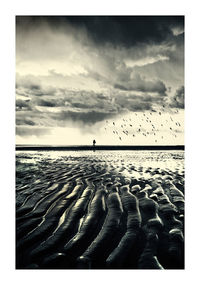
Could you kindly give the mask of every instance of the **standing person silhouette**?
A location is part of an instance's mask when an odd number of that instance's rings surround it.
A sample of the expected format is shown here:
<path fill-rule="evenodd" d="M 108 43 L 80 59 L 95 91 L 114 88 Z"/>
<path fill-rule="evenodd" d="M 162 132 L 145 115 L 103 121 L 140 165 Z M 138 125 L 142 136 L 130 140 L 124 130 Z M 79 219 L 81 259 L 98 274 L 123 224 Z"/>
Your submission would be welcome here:
<path fill-rule="evenodd" d="M 96 142 L 97 141 L 93 140 L 93 151 L 95 151 L 95 146 Z"/>

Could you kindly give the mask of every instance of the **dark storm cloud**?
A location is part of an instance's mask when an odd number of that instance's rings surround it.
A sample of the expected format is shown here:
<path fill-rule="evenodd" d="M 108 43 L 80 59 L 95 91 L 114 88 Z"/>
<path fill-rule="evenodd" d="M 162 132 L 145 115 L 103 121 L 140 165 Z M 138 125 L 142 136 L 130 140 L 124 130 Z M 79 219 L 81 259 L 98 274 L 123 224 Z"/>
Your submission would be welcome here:
<path fill-rule="evenodd" d="M 37 106 L 42 106 L 51 107 L 55 107 L 60 105 L 59 102 L 55 100 L 50 100 L 41 99 L 37 100 Z"/>
<path fill-rule="evenodd" d="M 69 24 L 73 27 L 85 30 L 91 39 L 98 44 L 111 43 L 114 45 L 132 46 L 138 43 L 160 43 L 173 36 L 172 28 L 184 29 L 184 16 L 31 16 L 17 16 L 16 21 L 17 27 L 27 31 L 31 28 L 37 29 L 36 28 L 45 22 L 53 29 L 56 30 L 61 28 L 64 30 Z"/>
<path fill-rule="evenodd" d="M 51 131 L 47 128 L 31 127 L 21 126 L 17 126 L 16 129 L 16 135 L 23 136 L 34 136 L 32 135 L 37 136 L 42 136 L 49 133 Z"/>
<path fill-rule="evenodd" d="M 46 87 L 34 88 L 26 83 L 27 84 L 17 85 L 20 90 L 24 89 L 23 93 L 30 97 L 28 101 L 18 99 L 16 103 L 17 110 L 16 115 L 16 124 L 25 126 L 25 125 L 64 126 L 69 122 L 81 125 L 83 124 L 90 125 L 110 117 L 116 114 L 118 106 L 112 105 L 111 99 L 106 95 L 92 91 L 87 91 L 83 90 L 77 91 L 65 89 L 55 88 L 53 97 L 46 95 L 47 91 L 50 87 Z M 39 91 L 43 95 L 37 96 Z"/>
<path fill-rule="evenodd" d="M 143 111 L 151 109 L 153 104 L 160 104 L 165 96 L 162 95 L 165 91 L 164 85 L 156 81 L 154 82 L 144 81 L 139 77 L 133 80 L 129 89 L 118 86 L 117 85 L 114 93 L 109 95 L 107 94 L 91 91 L 81 90 L 77 91 L 73 90 L 54 88 L 54 96 L 47 96 L 45 90 L 52 89 L 49 87 L 32 88 L 32 83 L 29 89 L 27 84 L 24 92 L 30 96 L 30 100 L 17 100 L 16 125 L 43 126 L 66 126 L 68 123 L 78 125 L 84 127 L 84 125 L 91 125 L 104 120 L 124 113 L 128 111 Z M 144 91 L 140 95 L 132 93 L 132 90 Z M 147 93 L 147 91 L 158 92 L 153 95 Z M 38 91 L 44 95 L 38 96 Z M 24 85 L 19 85 L 18 88 L 22 88 Z M 127 81 L 125 86 L 128 86 Z"/>
<path fill-rule="evenodd" d="M 40 90 L 41 88 L 41 83 L 39 79 L 33 76 L 29 76 L 29 75 L 21 77 L 17 74 L 16 77 L 16 90 L 18 90 L 23 87 L 24 88 L 29 88 L 31 90 Z"/>
<path fill-rule="evenodd" d="M 27 125 L 32 126 L 36 125 L 35 122 L 34 122 L 31 120 L 23 118 L 25 119 L 18 119 L 17 117 L 16 121 L 16 125 Z"/>
<path fill-rule="evenodd" d="M 41 126 L 47 125 L 48 127 L 49 119 L 46 115 L 45 112 L 41 112 L 36 109 L 30 110 L 25 109 L 19 110 L 17 108 L 16 113 L 16 125 L 24 126 L 28 125 L 29 126 L 36 126 L 43 125 Z"/>
<path fill-rule="evenodd" d="M 55 90 L 46 90 L 40 86 L 30 86 L 28 89 L 28 95 L 42 96 L 45 95 L 54 95 Z"/>
<path fill-rule="evenodd" d="M 77 102 L 73 102 L 75 103 L 71 103 L 71 106 L 76 108 L 85 109 L 90 109 L 91 107 L 91 106 L 85 103 Z"/>
<path fill-rule="evenodd" d="M 32 76 L 26 75 L 28 76 L 18 76 L 17 74 L 16 81 L 16 94 L 21 95 L 28 97 L 32 96 L 31 95 L 40 97 L 44 95 L 52 96 L 56 94 L 55 93 L 57 89 L 51 86 L 42 86 L 41 81 L 38 77 Z"/>
<path fill-rule="evenodd" d="M 180 108 L 184 108 L 184 86 L 180 86 L 176 91 L 176 92 L 171 101 L 170 105 L 171 107 Z"/>
<path fill-rule="evenodd" d="M 122 94 L 118 94 L 115 98 L 114 105 L 115 103 L 117 107 L 118 105 L 118 112 L 121 113 L 121 112 L 126 110 L 131 111 L 144 111 L 152 109 L 152 104 L 157 104 L 159 105 L 163 103 L 164 97 L 162 96 L 155 95 L 157 96 L 155 96 L 147 94 L 135 95 L 137 94 L 126 94 L 120 93 Z"/>
<path fill-rule="evenodd" d="M 87 125 L 92 125 L 98 122 L 105 120 L 106 118 L 110 118 L 117 114 L 111 112 L 107 113 L 99 110 L 97 111 L 94 110 L 86 112 L 82 111 L 77 112 L 68 110 L 69 111 L 63 111 L 57 114 L 52 114 L 52 116 L 54 119 L 62 122 L 63 121 L 73 121 L 74 123 L 78 123 L 82 124 L 83 123 Z"/>
<path fill-rule="evenodd" d="M 25 110 L 24 109 L 28 110 L 32 110 L 31 103 L 30 105 L 30 100 L 25 100 L 17 99 L 16 102 L 16 109 L 19 110 L 23 110 L 21 109 Z"/>
<path fill-rule="evenodd" d="M 101 93 L 99 94 L 97 94 L 97 98 L 101 100 L 104 100 L 105 99 L 106 101 L 107 97 L 108 96 L 106 96 Z"/>
<path fill-rule="evenodd" d="M 117 89 L 123 90 L 126 91 L 133 91 L 152 92 L 156 92 L 163 95 L 166 95 L 167 88 L 163 82 L 159 80 L 149 81 L 143 78 L 138 74 L 133 79 L 126 82 L 121 82 L 120 84 L 116 84 L 113 86 Z"/>
<path fill-rule="evenodd" d="M 184 85 L 184 17 L 180 16 L 141 16 L 38 16 L 18 16 L 16 22 L 16 133 L 21 141 L 33 143 L 38 136 L 37 142 L 50 141 L 45 135 L 50 134 L 54 142 L 63 143 L 63 135 L 70 133 L 75 135 L 69 136 L 69 142 L 84 143 L 90 133 L 98 134 L 103 143 L 111 143 L 103 133 L 105 121 L 110 119 L 114 121 L 132 114 L 131 112 L 158 112 L 164 104 L 164 112 L 174 112 L 173 108 L 184 108 L 184 102 L 183 89 L 177 87 Z"/>
<path fill-rule="evenodd" d="M 169 87 L 177 88 L 181 83 L 182 74 L 183 58 L 183 43 L 184 17 L 180 16 L 112 16 L 78 16 L 63 17 L 51 16 L 47 17 L 33 16 L 22 16 L 17 18 L 17 33 L 23 37 L 18 36 L 18 43 L 25 43 L 19 46 L 19 63 L 22 58 L 29 65 L 29 60 L 33 60 L 33 66 L 38 65 L 38 81 L 36 76 L 23 81 L 21 85 L 17 82 L 17 93 L 26 96 L 34 97 L 34 105 L 46 107 L 67 106 L 68 103 L 72 108 L 87 109 L 106 108 L 105 102 L 110 102 L 104 94 L 94 95 L 89 91 L 88 95 L 78 92 L 72 96 L 58 87 L 70 88 L 78 90 L 87 89 L 99 90 L 99 87 L 109 90 L 130 92 L 137 91 L 146 93 L 152 92 L 165 96 Z M 55 88 L 47 88 L 41 85 L 44 81 L 48 84 L 54 84 Z M 42 76 L 39 72 L 43 73 L 46 67 L 47 75 Z M 36 95 L 42 99 L 35 99 Z M 112 43 L 117 44 L 113 48 Z M 46 97 L 53 95 L 51 99 Z"/>
<path fill-rule="evenodd" d="M 134 100 L 129 100 L 123 104 L 124 108 L 125 108 L 130 111 L 136 112 L 150 110 L 152 107 L 151 102 L 146 102 L 139 100 L 141 99 L 136 99 Z"/>
<path fill-rule="evenodd" d="M 31 90 L 40 90 L 41 87 L 39 86 L 41 85 L 31 84 L 30 87 Z"/>
<path fill-rule="evenodd" d="M 67 121 L 73 121 L 74 123 L 78 123 L 87 125 L 91 125 L 109 118 L 112 118 L 127 112 L 128 111 L 143 111 L 152 109 L 152 104 L 157 104 L 159 105 L 164 102 L 164 97 L 161 95 L 152 95 L 143 93 L 139 95 L 126 92 L 119 91 L 112 96 L 111 99 L 101 94 L 93 94 L 93 100 L 95 95 L 95 99 L 92 103 L 87 101 L 87 100 L 83 103 L 77 101 L 77 98 L 75 98 L 76 102 L 71 101 L 70 105 L 63 108 L 60 112 L 54 113 L 48 115 L 59 124 L 63 126 Z M 102 98 L 100 102 L 96 99 L 100 96 Z"/>

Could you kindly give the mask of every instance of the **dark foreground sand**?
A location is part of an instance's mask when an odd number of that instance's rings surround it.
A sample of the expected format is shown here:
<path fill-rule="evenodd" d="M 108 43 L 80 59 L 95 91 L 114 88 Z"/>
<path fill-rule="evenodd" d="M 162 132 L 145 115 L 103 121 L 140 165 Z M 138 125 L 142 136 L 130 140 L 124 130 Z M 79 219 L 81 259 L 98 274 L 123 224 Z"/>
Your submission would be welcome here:
<path fill-rule="evenodd" d="M 184 181 L 183 158 L 184 152 L 99 152 L 95 153 L 77 152 L 54 153 L 36 152 L 17 152 L 16 167 L 16 268 L 21 269 L 155 269 L 184 269 Z"/>

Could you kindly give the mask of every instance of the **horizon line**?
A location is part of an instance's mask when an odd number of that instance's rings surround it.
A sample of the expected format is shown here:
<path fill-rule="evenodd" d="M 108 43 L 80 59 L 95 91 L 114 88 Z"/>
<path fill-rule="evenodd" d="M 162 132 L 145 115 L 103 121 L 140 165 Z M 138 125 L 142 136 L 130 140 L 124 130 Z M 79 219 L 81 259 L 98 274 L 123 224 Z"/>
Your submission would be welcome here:
<path fill-rule="evenodd" d="M 59 146 L 64 147 L 62 146 L 66 147 L 75 146 L 92 146 L 92 144 L 84 144 L 76 145 L 78 144 L 74 145 L 76 144 L 71 145 L 59 144 L 15 144 L 15 146 Z M 106 144 L 96 144 L 96 146 L 183 146 L 186 144 L 174 144 L 153 145 L 125 145 L 126 144 L 122 145 Z"/>
<path fill-rule="evenodd" d="M 88 145 L 29 145 L 24 145 L 16 144 L 15 146 L 15 150 L 95 150 L 145 150 L 183 150 L 185 149 L 185 145 L 94 145 L 96 146 Z"/>

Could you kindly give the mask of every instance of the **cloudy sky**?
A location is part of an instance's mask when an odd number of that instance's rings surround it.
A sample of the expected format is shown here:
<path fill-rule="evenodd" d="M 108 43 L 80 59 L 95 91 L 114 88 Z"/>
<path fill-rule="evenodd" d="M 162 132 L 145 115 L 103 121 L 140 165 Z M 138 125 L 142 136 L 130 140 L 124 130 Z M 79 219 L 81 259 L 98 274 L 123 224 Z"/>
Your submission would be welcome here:
<path fill-rule="evenodd" d="M 180 16 L 88 16 L 72 16 L 68 17 L 48 16 L 42 17 L 16 16 L 16 144 L 23 144 L 90 145 L 95 138 L 98 144 L 147 145 L 160 144 L 184 144 L 184 18 Z"/>

